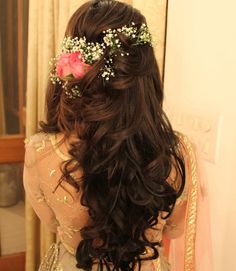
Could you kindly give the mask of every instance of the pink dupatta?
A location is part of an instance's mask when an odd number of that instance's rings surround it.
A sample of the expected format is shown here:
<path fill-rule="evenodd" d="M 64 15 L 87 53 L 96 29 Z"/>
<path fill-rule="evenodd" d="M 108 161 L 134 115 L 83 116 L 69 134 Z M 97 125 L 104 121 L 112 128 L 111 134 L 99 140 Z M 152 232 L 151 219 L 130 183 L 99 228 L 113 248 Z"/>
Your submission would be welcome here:
<path fill-rule="evenodd" d="M 185 215 L 185 224 L 184 233 L 178 238 L 169 240 L 169 253 L 168 257 L 171 265 L 171 271 L 213 271 L 211 240 L 210 230 L 209 203 L 207 196 L 207 189 L 199 177 L 199 170 L 197 166 L 198 165 L 194 150 L 191 143 L 187 137 L 178 133 L 178 135 L 184 146 L 189 156 L 189 173 L 186 180 L 188 182 L 187 207 Z"/>

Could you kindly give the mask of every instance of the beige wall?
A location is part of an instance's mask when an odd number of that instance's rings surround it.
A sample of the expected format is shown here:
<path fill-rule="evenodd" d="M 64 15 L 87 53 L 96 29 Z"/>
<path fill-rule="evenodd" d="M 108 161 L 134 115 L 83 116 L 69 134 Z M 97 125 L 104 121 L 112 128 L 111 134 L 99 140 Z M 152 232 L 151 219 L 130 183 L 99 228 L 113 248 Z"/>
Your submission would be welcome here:
<path fill-rule="evenodd" d="M 168 11 L 167 43 L 166 52 L 165 81 L 166 107 L 170 109 L 174 107 L 177 113 L 190 109 L 192 115 L 199 113 L 206 119 L 212 114 L 220 114 L 222 118 L 221 126 L 218 132 L 219 146 L 218 158 L 214 164 L 201 158 L 201 165 L 205 170 L 206 180 L 210 188 L 211 218 L 211 226 L 213 241 L 214 271 L 236 270 L 235 252 L 236 248 L 236 137 L 236 23 L 236 1 L 202 0 L 195 1 L 183 0 L 174 1 L 170 0 Z M 193 132 L 189 126 L 189 133 Z"/>

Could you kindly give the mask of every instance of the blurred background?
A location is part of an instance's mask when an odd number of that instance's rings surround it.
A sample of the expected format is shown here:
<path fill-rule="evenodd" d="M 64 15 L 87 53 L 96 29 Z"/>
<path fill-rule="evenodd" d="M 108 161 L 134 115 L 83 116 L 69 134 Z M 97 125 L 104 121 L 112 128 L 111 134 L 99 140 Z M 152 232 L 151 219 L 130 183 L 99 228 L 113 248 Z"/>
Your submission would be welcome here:
<path fill-rule="evenodd" d="M 25 128 L 26 88 L 27 66 L 28 23 L 28 0 L 23 0 L 19 1 L 15 0 L 5 1 L 1 0 L 0 3 L 0 271 L 8 270 L 8 265 L 15 270 L 24 265 L 25 237 L 25 212 L 24 195 L 22 181 L 22 172 L 24 156 L 24 146 L 23 142 L 25 135 Z"/>
<path fill-rule="evenodd" d="M 164 107 L 175 129 L 187 134 L 196 147 L 202 180 L 207 188 L 210 201 L 210 216 L 213 251 L 214 271 L 236 270 L 234 255 L 236 248 L 236 209 L 236 174 L 235 170 L 236 160 L 235 156 L 236 144 L 236 105 L 236 20 L 235 16 L 236 4 L 235 0 L 197 0 L 145 0 L 126 0 L 140 10 L 146 16 L 155 40 L 155 51 L 164 85 L 165 99 Z M 24 139 L 36 132 L 38 121 L 44 119 L 44 105 L 45 89 L 48 77 L 49 59 L 56 54 L 63 36 L 68 19 L 77 8 L 86 1 L 78 0 L 0 0 L 0 271 L 36 271 L 41 258 L 55 238 L 40 223 L 25 199 L 22 184 L 22 168 L 24 160 Z"/>

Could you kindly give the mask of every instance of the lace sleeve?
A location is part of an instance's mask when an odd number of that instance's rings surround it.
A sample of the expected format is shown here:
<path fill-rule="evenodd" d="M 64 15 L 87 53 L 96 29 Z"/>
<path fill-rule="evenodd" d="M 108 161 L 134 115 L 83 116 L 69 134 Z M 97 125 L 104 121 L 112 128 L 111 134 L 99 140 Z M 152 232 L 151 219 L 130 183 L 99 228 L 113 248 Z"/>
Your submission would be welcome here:
<path fill-rule="evenodd" d="M 40 144 L 36 144 L 31 140 L 25 140 L 25 156 L 24 169 L 23 180 L 24 188 L 26 193 L 27 199 L 33 208 L 35 212 L 40 219 L 51 231 L 56 232 L 57 228 L 57 221 L 54 214 L 52 210 L 48 205 L 45 199 L 44 194 L 40 186 L 40 179 L 37 168 L 37 149 L 40 148 Z M 42 141 L 41 146 L 42 148 L 43 143 Z"/>

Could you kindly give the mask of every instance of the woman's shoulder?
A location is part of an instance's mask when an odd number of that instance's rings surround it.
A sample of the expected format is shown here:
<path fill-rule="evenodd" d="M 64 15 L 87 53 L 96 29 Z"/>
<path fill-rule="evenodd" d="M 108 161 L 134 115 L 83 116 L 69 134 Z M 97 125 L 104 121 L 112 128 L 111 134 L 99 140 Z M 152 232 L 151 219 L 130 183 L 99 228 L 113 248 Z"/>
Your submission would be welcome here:
<path fill-rule="evenodd" d="M 184 191 L 181 196 L 178 200 L 180 203 L 184 200 L 187 195 L 189 187 L 195 185 L 197 178 L 198 180 L 197 167 L 197 153 L 196 146 L 189 136 L 183 133 L 179 132 L 175 132 L 179 140 L 178 147 L 181 153 L 182 157 L 184 161 L 185 169 L 185 181 L 186 179 Z"/>
<path fill-rule="evenodd" d="M 38 132 L 40 133 L 36 133 L 26 138 L 25 137 L 24 144 L 25 142 L 25 147 L 32 147 L 39 148 L 43 146 L 46 146 L 47 143 L 50 142 L 50 134 L 42 132 Z"/>
<path fill-rule="evenodd" d="M 189 136 L 181 132 L 177 131 L 175 131 L 175 133 L 178 139 L 178 149 L 181 154 L 182 158 L 184 159 L 185 167 L 189 168 L 188 169 L 196 165 L 196 153 L 197 151 L 196 146 Z"/>
<path fill-rule="evenodd" d="M 63 160 L 67 160 L 71 158 L 69 154 L 68 153 L 69 146 L 69 142 L 65 134 L 61 133 L 47 133 L 41 132 L 33 135 L 25 139 L 25 149 L 34 149 L 38 154 L 38 155 L 46 153 L 54 153 Z"/>
<path fill-rule="evenodd" d="M 178 139 L 178 148 L 180 152 L 181 152 L 184 157 L 189 158 L 191 157 L 189 156 L 194 156 L 196 151 L 196 147 L 194 143 L 189 136 L 179 131 L 174 131 L 174 132 Z"/>
<path fill-rule="evenodd" d="M 189 137 L 189 135 L 188 137 L 185 133 L 175 130 L 174 132 L 177 137 L 181 143 L 186 143 L 191 141 Z"/>

